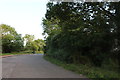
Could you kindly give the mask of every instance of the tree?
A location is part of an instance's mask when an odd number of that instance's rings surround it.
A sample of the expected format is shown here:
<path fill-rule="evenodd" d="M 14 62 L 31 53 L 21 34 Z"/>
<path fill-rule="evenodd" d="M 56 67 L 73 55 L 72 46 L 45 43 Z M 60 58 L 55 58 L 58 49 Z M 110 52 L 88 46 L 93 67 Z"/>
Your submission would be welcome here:
<path fill-rule="evenodd" d="M 40 39 L 34 40 L 34 35 L 32 35 L 26 34 L 24 37 L 25 43 L 26 41 L 25 49 L 28 50 L 32 50 L 35 54 L 35 51 L 43 51 L 43 46 L 45 46 L 44 40 Z"/>
<path fill-rule="evenodd" d="M 102 66 L 102 64 L 105 60 L 110 58 L 113 53 L 114 56 L 113 52 L 112 52 L 114 48 L 112 47 L 114 46 L 116 42 L 114 40 L 117 38 L 118 42 L 117 43 L 119 42 L 119 36 L 118 34 L 120 31 L 118 31 L 119 29 L 119 11 L 118 4 L 120 3 L 91 3 L 67 2 L 66 3 L 62 2 L 52 3 L 52 2 L 47 4 L 47 11 L 45 15 L 45 19 L 43 19 L 43 24 L 44 34 L 47 35 L 46 42 L 46 54 L 54 58 L 68 62 L 78 63 L 82 63 L 85 64 L 90 61 L 91 63 L 92 64 L 96 66 Z M 117 18 L 117 22 L 116 20 Z M 116 34 L 116 38 L 115 37 Z"/>
<path fill-rule="evenodd" d="M 3 52 L 7 53 L 17 51 L 21 51 L 23 48 L 23 41 L 20 34 L 17 33 L 14 28 L 10 27 L 10 26 L 5 24 L 1 24 L 0 27 L 1 27 L 2 37 L 2 52 L 5 53 Z"/>
<path fill-rule="evenodd" d="M 38 47 L 35 42 L 32 42 L 30 48 L 31 46 L 31 49 L 35 55 L 35 51 L 39 50 L 38 49 Z"/>
<path fill-rule="evenodd" d="M 34 35 L 25 34 L 27 35 L 24 36 L 24 40 L 26 44 L 25 43 L 25 48 L 26 50 L 30 50 L 31 49 L 31 45 L 34 40 Z"/>
<path fill-rule="evenodd" d="M 37 50 L 39 51 L 43 51 L 44 45 L 45 47 L 45 44 L 44 40 L 40 39 L 36 39 L 38 40 L 34 40 L 34 42 L 38 48 Z"/>

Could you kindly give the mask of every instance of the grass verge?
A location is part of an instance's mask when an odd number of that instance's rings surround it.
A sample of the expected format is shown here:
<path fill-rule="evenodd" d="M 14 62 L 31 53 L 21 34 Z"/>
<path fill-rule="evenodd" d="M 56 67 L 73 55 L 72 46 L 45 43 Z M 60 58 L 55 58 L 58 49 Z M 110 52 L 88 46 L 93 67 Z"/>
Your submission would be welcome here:
<path fill-rule="evenodd" d="M 0 53 L 0 56 L 11 55 L 18 55 L 29 54 L 33 54 L 32 51 L 20 51 L 22 52 L 18 52 L 6 53 Z M 43 52 L 41 51 L 36 51 L 35 55 L 36 54 L 43 54 Z"/>
<path fill-rule="evenodd" d="M 45 58 L 46 60 L 51 62 L 52 63 L 62 67 L 68 70 L 72 71 L 76 73 L 85 75 L 87 77 L 92 79 L 93 80 L 119 80 L 120 78 L 120 73 L 113 71 L 106 70 L 101 68 L 94 67 L 86 65 L 78 64 L 80 65 L 76 64 L 68 64 L 64 62 L 60 61 L 56 59 L 50 58 L 52 57 L 44 56 L 44 60 Z"/>
<path fill-rule="evenodd" d="M 31 53 L 21 53 L 18 52 L 14 53 L 4 53 L 0 54 L 0 56 L 11 55 L 17 55 L 28 54 L 33 54 Z"/>

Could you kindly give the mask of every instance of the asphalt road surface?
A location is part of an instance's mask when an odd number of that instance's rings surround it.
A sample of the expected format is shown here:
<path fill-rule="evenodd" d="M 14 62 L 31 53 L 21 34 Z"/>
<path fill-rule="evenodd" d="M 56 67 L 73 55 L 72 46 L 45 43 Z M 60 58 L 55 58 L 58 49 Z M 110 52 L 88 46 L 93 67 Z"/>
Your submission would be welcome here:
<path fill-rule="evenodd" d="M 2 59 L 2 77 L 5 78 L 86 78 L 82 76 L 82 75 L 74 73 L 70 71 L 63 69 L 63 68 L 49 62 L 43 59 L 43 55 L 37 55 L 33 54 L 35 55 L 20 55 L 16 56 L 8 57 Z"/>

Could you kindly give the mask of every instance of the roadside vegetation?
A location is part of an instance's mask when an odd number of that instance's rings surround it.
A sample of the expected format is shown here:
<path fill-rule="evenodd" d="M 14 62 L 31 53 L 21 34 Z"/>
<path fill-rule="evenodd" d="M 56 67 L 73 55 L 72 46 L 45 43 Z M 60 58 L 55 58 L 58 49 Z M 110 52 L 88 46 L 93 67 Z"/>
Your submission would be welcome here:
<path fill-rule="evenodd" d="M 0 54 L 1 55 L 15 55 L 19 54 L 17 55 L 22 54 L 31 54 L 35 53 L 33 54 L 38 53 L 43 53 L 43 48 L 45 45 L 44 40 L 40 39 L 35 40 L 34 35 L 32 35 L 26 34 L 23 38 L 21 34 L 18 34 L 14 28 L 10 26 L 5 24 L 1 24 L 0 26 L 1 30 L 1 35 L 0 37 L 2 37 L 1 43 L 2 47 L 1 50 L 2 48 L 2 54 Z"/>
<path fill-rule="evenodd" d="M 15 53 L 2 53 L 1 56 L 10 55 L 17 55 L 28 54 L 33 54 L 31 53 L 19 52 L 20 53 L 17 52 Z"/>
<path fill-rule="evenodd" d="M 92 3 L 92 2 L 83 3 L 77 2 L 49 2 L 47 5 L 47 11 L 43 20 L 43 27 L 44 31 L 43 34 L 45 37 L 46 46 L 44 50 L 46 56 L 52 59 L 52 57 L 55 61 L 57 60 L 61 62 L 65 62 L 65 63 L 70 65 L 68 66 L 66 65 L 66 69 L 67 67 L 76 71 L 78 70 L 79 73 L 82 73 L 86 75 L 90 78 L 108 78 L 106 77 L 113 78 L 118 78 L 117 72 L 118 73 L 120 73 L 120 16 L 120 2 L 116 3 L 110 3 L 104 2 L 100 3 L 96 2 Z M 64 66 L 65 66 L 64 64 L 60 64 Z"/>
<path fill-rule="evenodd" d="M 29 54 L 33 54 L 33 52 L 31 51 L 20 51 L 22 52 L 18 52 L 6 53 L 1 53 L 0 56 L 11 55 L 20 55 Z M 42 51 L 35 51 L 35 54 L 44 54 L 44 52 Z"/>
<path fill-rule="evenodd" d="M 75 64 L 71 63 L 71 64 L 61 61 L 57 59 L 52 58 L 47 56 L 44 56 L 44 60 L 45 59 L 51 62 L 52 63 L 62 67 L 66 69 L 74 72 L 80 74 L 84 75 L 89 78 L 93 80 L 113 80 L 115 78 L 117 80 L 117 77 L 119 80 L 120 76 L 120 73 L 117 71 L 111 70 L 107 70 L 103 68 L 96 67 L 92 66 L 85 64 L 87 65 L 79 64 Z"/>

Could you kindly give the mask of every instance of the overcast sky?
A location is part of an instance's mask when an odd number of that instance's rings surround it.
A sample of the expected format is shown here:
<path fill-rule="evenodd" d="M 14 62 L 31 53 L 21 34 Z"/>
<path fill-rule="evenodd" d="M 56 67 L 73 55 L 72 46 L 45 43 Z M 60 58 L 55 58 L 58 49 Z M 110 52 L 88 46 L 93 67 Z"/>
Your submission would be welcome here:
<path fill-rule="evenodd" d="M 10 25 L 10 26 L 15 28 L 18 33 L 23 35 L 24 36 L 26 34 L 36 35 L 35 36 L 36 39 L 40 38 L 43 39 L 42 33 L 43 31 L 41 23 L 42 23 L 42 19 L 45 15 L 46 11 L 46 5 L 48 1 L 49 0 L 0 0 L 0 24 L 5 24 Z"/>

